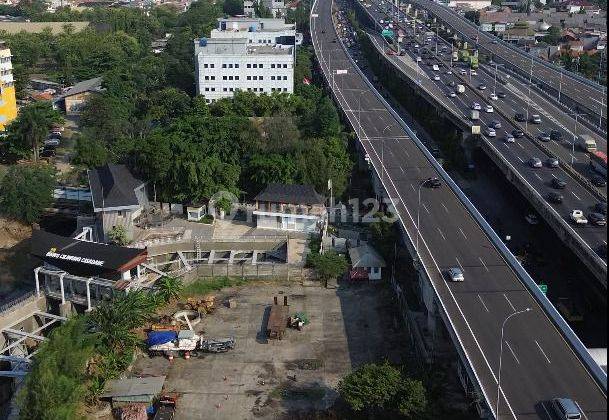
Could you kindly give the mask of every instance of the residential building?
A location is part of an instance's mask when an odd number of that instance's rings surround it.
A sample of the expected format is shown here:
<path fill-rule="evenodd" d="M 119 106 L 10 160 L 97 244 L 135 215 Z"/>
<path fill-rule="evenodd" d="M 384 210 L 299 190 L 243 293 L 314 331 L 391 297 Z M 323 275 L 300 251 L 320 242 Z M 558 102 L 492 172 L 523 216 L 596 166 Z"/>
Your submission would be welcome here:
<path fill-rule="evenodd" d="M 380 280 L 382 277 L 382 268 L 386 266 L 385 260 L 383 258 L 373 247 L 367 244 L 364 244 L 359 246 L 349 248 L 348 251 L 352 269 L 349 274 L 349 279 L 357 279 Z"/>
<path fill-rule="evenodd" d="M 12 70 L 12 58 L 11 51 L 2 40 L 0 42 L 0 131 L 4 131 L 7 125 L 16 118 L 17 114 L 16 100 L 14 82 Z"/>
<path fill-rule="evenodd" d="M 125 165 L 108 164 L 88 170 L 88 176 L 93 208 L 96 218 L 97 228 L 103 232 L 105 240 L 108 240 L 108 233 L 116 226 L 123 226 L 129 240 L 133 238 L 135 220 L 141 215 L 144 210 L 149 208 L 149 203 L 146 191 L 146 184 L 132 175 Z"/>
<path fill-rule="evenodd" d="M 91 95 L 103 92 L 102 83 L 102 76 L 77 83 L 68 89 L 65 93 L 55 100 L 55 106 L 59 106 L 65 110 L 66 115 L 79 115 L 81 112 L 87 100 Z"/>
<path fill-rule="evenodd" d="M 311 233 L 319 231 L 326 219 L 325 199 L 315 191 L 312 185 L 300 185 L 270 184 L 254 198 L 256 209 L 253 213 L 256 218 L 256 226 L 260 228 L 284 230 Z"/>
<path fill-rule="evenodd" d="M 286 92 L 293 93 L 294 55 L 297 42 L 295 25 L 286 23 L 281 19 L 255 19 L 243 17 L 218 18 L 218 28 L 211 31 L 210 38 L 195 39 L 195 60 L 197 84 L 197 93 L 205 96 L 208 103 L 224 97 L 230 97 L 238 90 L 259 93 Z"/>
<path fill-rule="evenodd" d="M 491 6 L 491 0 L 451 0 L 447 3 L 449 7 L 456 8 L 463 10 L 479 10 L 484 9 Z"/>
<path fill-rule="evenodd" d="M 274 18 L 282 18 L 286 16 L 286 10 L 287 8 L 283 0 L 248 0 L 244 0 L 244 15 L 251 17 L 256 17 L 255 9 L 254 5 L 255 1 L 259 3 L 261 7 L 267 9 Z"/>

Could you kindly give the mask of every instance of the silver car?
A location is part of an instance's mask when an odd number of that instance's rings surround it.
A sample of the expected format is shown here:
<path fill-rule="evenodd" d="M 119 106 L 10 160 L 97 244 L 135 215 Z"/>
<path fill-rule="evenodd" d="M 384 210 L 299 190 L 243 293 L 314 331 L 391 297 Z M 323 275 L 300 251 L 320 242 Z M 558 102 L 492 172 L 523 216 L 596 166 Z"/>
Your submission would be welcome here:
<path fill-rule="evenodd" d="M 452 267 L 447 270 L 447 274 L 448 274 L 450 280 L 454 282 L 463 282 L 464 280 L 464 276 L 463 272 L 460 268 L 456 267 Z"/>
<path fill-rule="evenodd" d="M 529 162 L 530 167 L 535 168 L 542 168 L 543 166 L 542 161 L 538 158 L 534 157 L 530 159 Z"/>

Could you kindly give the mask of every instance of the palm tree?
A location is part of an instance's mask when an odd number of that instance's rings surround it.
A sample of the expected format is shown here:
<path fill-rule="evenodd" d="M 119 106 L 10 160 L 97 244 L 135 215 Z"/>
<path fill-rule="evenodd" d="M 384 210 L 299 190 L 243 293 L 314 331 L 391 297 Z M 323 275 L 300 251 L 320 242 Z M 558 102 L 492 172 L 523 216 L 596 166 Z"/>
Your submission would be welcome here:
<path fill-rule="evenodd" d="M 167 303 L 173 299 L 177 299 L 180 295 L 183 288 L 183 284 L 178 278 L 165 276 L 156 281 L 157 290 L 157 294 Z"/>
<path fill-rule="evenodd" d="M 21 108 L 18 116 L 7 128 L 11 145 L 11 152 L 24 157 L 28 155 L 28 150 L 32 149 L 34 161 L 38 161 L 38 152 L 39 146 L 43 141 L 48 133 L 53 123 L 61 122 L 62 120 L 58 112 L 52 109 L 50 102 L 37 102 Z"/>

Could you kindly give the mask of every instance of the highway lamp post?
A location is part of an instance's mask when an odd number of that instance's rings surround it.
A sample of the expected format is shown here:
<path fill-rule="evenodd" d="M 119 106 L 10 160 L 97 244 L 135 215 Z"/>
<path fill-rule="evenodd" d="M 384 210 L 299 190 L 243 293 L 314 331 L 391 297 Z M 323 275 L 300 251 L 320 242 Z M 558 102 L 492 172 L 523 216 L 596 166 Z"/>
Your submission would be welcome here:
<path fill-rule="evenodd" d="M 493 95 L 497 94 L 496 93 L 497 74 L 498 65 L 495 63 L 494 84 L 493 91 Z"/>
<path fill-rule="evenodd" d="M 532 79 L 533 69 L 533 58 L 531 55 L 531 62 L 529 78 L 528 87 L 527 103 L 526 112 L 525 131 L 528 132 L 529 111 L 530 102 L 531 90 Z"/>
<path fill-rule="evenodd" d="M 503 346 L 504 338 L 504 330 L 507 322 L 512 318 L 518 315 L 531 311 L 531 308 L 526 308 L 523 310 L 517 311 L 509 315 L 503 322 L 501 329 L 500 356 L 499 354 L 499 367 L 497 385 L 497 392 L 495 412 L 495 416 L 496 420 L 499 420 L 499 408 L 501 385 L 502 361 Z"/>
<path fill-rule="evenodd" d="M 573 140 L 571 146 L 572 146 L 571 161 L 571 166 L 573 166 L 575 157 L 574 155 L 575 153 L 575 145 L 577 141 L 578 118 L 578 117 L 583 114 L 576 113 L 574 114 L 575 118 Z"/>
<path fill-rule="evenodd" d="M 558 101 L 560 104 L 561 100 L 562 82 L 563 76 L 563 72 L 561 68 L 560 70 L 559 88 L 558 97 Z"/>
<path fill-rule="evenodd" d="M 385 171 L 384 162 L 384 146 L 385 140 L 384 133 L 387 129 L 391 128 L 391 125 L 388 125 L 382 130 L 381 135 L 381 180 L 382 188 L 384 188 L 384 175 Z M 382 196 L 381 199 L 382 201 Z"/>
<path fill-rule="evenodd" d="M 423 186 L 430 182 L 434 180 L 440 180 L 436 177 L 431 177 L 424 180 L 419 183 L 417 192 L 418 196 L 417 213 L 417 220 L 416 229 L 417 231 L 415 245 L 415 253 L 418 259 L 419 257 L 419 240 L 420 232 L 419 228 L 420 224 L 420 216 L 421 194 L 421 190 Z"/>
<path fill-rule="evenodd" d="M 367 91 L 365 90 L 361 90 L 358 95 L 358 125 L 360 133 L 360 138 L 363 137 L 363 129 L 361 125 L 361 110 L 362 112 L 361 105 L 361 95 L 365 93 Z"/>

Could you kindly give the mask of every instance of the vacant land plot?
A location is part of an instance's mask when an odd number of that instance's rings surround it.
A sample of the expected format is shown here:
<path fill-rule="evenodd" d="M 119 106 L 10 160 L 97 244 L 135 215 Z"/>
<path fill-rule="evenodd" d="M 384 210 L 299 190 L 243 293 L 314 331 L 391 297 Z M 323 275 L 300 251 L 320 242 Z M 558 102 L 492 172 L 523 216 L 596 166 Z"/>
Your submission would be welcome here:
<path fill-rule="evenodd" d="M 380 285 L 345 285 L 335 290 L 295 285 L 263 284 L 254 283 L 243 287 L 225 290 L 217 295 L 218 304 L 229 297 L 236 299 L 237 306 L 231 309 L 221 304 L 214 314 L 207 316 L 195 329 L 204 331 L 205 336 L 214 337 L 235 336 L 237 345 L 232 352 L 221 354 L 210 354 L 188 360 L 176 359 L 170 363 L 165 358 L 139 359 L 134 370 L 135 374 L 167 374 L 165 390 L 180 393 L 177 419 L 226 419 L 277 418 L 311 410 L 322 410 L 332 405 L 337 396 L 335 388 L 340 378 L 356 366 L 366 362 L 387 359 L 398 364 L 407 353 L 403 328 L 396 328 L 398 319 L 394 316 L 391 294 L 387 287 Z M 265 333 L 266 321 L 274 296 L 278 296 L 280 304 L 287 295 L 291 314 L 303 310 L 311 321 L 302 331 L 288 330 L 283 340 L 268 340 Z"/>

